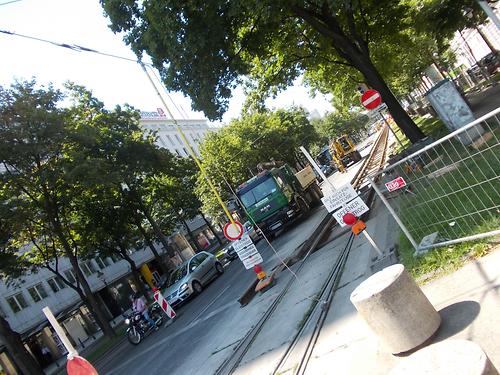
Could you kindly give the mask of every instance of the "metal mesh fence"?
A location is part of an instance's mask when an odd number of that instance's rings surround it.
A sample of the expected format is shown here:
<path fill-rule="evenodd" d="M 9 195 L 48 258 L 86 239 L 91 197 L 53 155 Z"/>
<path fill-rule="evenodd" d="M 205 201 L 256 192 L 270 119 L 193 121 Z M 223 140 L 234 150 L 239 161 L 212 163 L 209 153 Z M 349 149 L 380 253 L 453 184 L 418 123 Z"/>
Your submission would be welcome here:
<path fill-rule="evenodd" d="M 393 164 L 372 176 L 370 180 L 378 195 L 390 210 L 417 251 L 448 244 L 499 234 L 500 222 L 500 108 L 490 113 Z"/>

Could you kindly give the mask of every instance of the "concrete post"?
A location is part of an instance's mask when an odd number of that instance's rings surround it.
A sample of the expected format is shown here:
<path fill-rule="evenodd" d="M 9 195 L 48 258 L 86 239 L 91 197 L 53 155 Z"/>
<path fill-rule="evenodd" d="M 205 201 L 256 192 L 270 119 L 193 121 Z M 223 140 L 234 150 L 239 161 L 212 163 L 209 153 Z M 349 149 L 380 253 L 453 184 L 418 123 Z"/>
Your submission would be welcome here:
<path fill-rule="evenodd" d="M 450 374 L 459 375 L 497 375 L 499 374 L 483 350 L 476 344 L 470 341 L 464 340 L 447 340 L 427 347 L 414 353 L 400 362 L 388 375 L 415 375 L 419 374 L 440 375 Z"/>
<path fill-rule="evenodd" d="M 387 348 L 394 354 L 406 352 L 422 344 L 435 333 L 441 322 L 440 316 L 408 273 L 402 264 L 396 264 L 376 273 L 363 282 L 352 292 L 350 299 L 362 317 Z"/>

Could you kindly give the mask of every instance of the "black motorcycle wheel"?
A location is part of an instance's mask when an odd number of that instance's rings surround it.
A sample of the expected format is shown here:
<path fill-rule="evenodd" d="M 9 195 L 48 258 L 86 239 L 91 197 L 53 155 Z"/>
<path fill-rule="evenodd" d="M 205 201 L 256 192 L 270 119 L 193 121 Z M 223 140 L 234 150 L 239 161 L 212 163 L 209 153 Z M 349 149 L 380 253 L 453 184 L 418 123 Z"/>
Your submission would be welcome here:
<path fill-rule="evenodd" d="M 161 326 L 163 323 L 163 318 L 161 309 L 158 308 L 151 312 L 151 318 L 156 322 L 157 326 Z"/>
<path fill-rule="evenodd" d="M 134 345 L 138 345 L 141 342 L 142 338 L 140 333 L 138 330 L 130 329 L 127 333 L 127 337 L 130 343 Z"/>

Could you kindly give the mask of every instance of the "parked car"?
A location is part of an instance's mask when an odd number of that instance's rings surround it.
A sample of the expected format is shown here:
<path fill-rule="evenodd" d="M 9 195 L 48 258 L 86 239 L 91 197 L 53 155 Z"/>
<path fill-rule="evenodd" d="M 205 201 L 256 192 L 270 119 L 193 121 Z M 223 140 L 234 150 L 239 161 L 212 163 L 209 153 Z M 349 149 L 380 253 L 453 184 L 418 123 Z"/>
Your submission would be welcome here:
<path fill-rule="evenodd" d="M 500 53 L 498 52 L 492 52 L 482 58 L 478 63 L 480 66 L 484 67 L 488 74 L 492 75 L 496 73 L 496 72 L 500 67 Z"/>
<path fill-rule="evenodd" d="M 223 258 L 225 262 L 231 261 L 239 257 L 234 249 L 232 242 L 229 242 L 222 250 L 224 254 L 224 258 Z"/>
<path fill-rule="evenodd" d="M 202 292 L 204 286 L 208 284 L 213 278 L 224 273 L 224 268 L 214 255 L 204 251 L 197 254 L 187 261 L 178 266 L 171 274 L 166 288 L 163 294 L 166 298 L 169 304 L 173 306 L 185 301 L 191 297 Z"/>

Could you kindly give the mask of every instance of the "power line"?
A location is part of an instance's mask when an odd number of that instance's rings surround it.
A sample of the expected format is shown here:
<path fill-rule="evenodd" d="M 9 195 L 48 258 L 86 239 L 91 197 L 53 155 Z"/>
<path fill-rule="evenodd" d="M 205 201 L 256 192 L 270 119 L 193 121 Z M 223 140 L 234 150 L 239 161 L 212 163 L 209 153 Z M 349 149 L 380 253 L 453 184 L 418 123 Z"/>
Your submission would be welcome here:
<path fill-rule="evenodd" d="M 50 40 L 32 36 L 4 30 L 0 30 L 0 33 L 7 34 L 5 35 L 15 36 L 36 41 L 45 43 L 53 45 L 59 47 L 68 49 L 77 52 L 88 52 L 123 60 L 138 63 L 140 62 L 138 60 L 117 55 L 99 51 L 94 49 L 78 45 L 78 44 L 59 43 Z M 149 67 L 153 66 L 150 64 L 143 63 Z M 15 1 L 21 1 L 17 0 Z"/>
<path fill-rule="evenodd" d="M 0 6 L 6 5 L 17 2 L 19 2 L 22 0 L 11 0 L 13 1 L 9 1 L 2 3 L 0 3 Z"/>
<path fill-rule="evenodd" d="M 179 109 L 170 95 L 168 91 L 163 85 L 159 77 L 157 76 L 153 65 L 148 63 L 143 63 L 142 61 L 113 54 L 99 51 L 95 49 L 82 46 L 77 44 L 61 43 L 56 42 L 46 39 L 4 30 L 0 30 L 0 32 L 7 35 L 19 37 L 44 43 L 50 44 L 54 46 L 63 48 L 71 50 L 77 52 L 88 52 L 104 56 L 123 60 L 136 63 L 140 65 L 144 65 L 151 69 L 155 77 L 159 81 L 160 85 L 173 105 L 179 113 L 181 117 L 188 118 L 190 117 L 188 115 L 179 103 L 180 109 Z M 14 0 L 17 1 L 22 1 L 20 0 Z"/>

